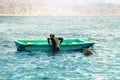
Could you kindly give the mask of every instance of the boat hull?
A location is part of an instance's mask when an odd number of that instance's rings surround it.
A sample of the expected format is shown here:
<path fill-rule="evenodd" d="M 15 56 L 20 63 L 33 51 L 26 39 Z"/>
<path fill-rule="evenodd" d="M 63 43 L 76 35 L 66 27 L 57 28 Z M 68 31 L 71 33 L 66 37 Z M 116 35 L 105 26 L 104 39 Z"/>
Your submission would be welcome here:
<path fill-rule="evenodd" d="M 47 41 L 48 40 L 15 40 L 15 43 L 18 51 L 52 51 L 52 44 L 49 45 Z M 64 40 L 62 44 L 60 46 L 60 50 L 63 51 L 76 50 L 84 48 L 89 48 L 95 44 L 95 42 L 86 41 L 82 40 L 78 39 L 80 40 L 76 39 L 78 40 L 72 40 L 74 39 L 70 40 Z M 29 42 L 29 44 L 25 43 L 28 42 Z"/>

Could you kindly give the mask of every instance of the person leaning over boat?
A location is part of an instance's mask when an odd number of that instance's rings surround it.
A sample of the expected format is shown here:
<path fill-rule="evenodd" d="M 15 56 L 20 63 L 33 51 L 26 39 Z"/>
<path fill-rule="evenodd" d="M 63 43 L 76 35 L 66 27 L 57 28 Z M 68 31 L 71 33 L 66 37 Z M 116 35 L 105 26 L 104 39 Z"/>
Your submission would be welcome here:
<path fill-rule="evenodd" d="M 53 51 L 52 49 L 53 52 L 58 51 L 60 51 L 60 44 L 62 43 L 63 39 L 64 38 L 56 38 L 54 34 L 50 34 L 50 38 L 47 38 L 49 46 L 50 44 L 50 39 L 52 43 L 52 45 Z M 60 39 L 60 43 L 59 41 Z"/>

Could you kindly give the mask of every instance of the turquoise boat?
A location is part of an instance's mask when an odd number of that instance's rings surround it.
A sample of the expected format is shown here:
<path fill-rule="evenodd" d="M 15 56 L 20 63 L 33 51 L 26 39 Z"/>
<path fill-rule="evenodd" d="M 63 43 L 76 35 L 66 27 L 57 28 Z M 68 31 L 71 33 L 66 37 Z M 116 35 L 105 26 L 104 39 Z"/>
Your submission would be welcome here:
<path fill-rule="evenodd" d="M 16 48 L 17 46 L 17 51 L 52 51 L 52 44 L 49 45 L 47 40 L 15 40 Z M 66 39 L 64 40 L 63 41 L 60 46 L 60 50 L 63 51 L 78 50 L 84 48 L 90 48 L 91 47 L 96 43 L 92 41 L 87 41 L 80 39 Z"/>

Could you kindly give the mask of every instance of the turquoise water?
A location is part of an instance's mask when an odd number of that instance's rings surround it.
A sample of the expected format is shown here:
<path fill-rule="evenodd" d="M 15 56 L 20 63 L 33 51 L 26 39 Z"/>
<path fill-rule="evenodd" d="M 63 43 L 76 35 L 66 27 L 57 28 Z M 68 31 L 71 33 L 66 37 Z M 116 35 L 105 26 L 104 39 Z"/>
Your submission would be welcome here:
<path fill-rule="evenodd" d="M 1 15 L 0 20 L 0 80 L 120 80 L 120 28 L 120 16 L 106 17 L 53 17 L 3 17 Z M 76 38 L 89 39 L 93 40 L 97 42 L 94 47 L 94 52 L 97 54 L 89 56 L 85 56 L 83 52 L 77 51 L 62 51 L 54 56 L 49 56 L 50 52 L 32 51 L 34 52 L 18 52 L 16 51 L 16 47 L 14 43 L 14 40 L 19 39 L 46 39 L 49 35 L 51 33 L 55 33 L 55 35 L 59 37 L 70 38 Z"/>

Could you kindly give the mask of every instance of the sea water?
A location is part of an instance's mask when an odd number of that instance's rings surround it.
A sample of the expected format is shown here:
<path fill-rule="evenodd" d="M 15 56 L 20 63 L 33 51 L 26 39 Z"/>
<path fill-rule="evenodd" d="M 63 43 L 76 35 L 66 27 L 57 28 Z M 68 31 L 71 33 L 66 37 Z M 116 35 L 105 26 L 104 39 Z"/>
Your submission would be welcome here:
<path fill-rule="evenodd" d="M 60 17 L 44 16 L 40 17 L 40 16 L 33 17 L 27 16 L 28 17 L 22 16 L 24 17 L 12 16 L 13 17 L 5 16 L 1 16 L 0 19 L 0 80 L 120 80 L 120 16 L 110 16 L 104 17 L 106 16 L 82 17 Z M 46 39 L 48 38 L 50 33 L 54 33 L 56 37 L 71 38 L 79 38 L 87 40 L 92 40 L 97 42 L 94 46 L 93 50 L 95 54 L 96 55 L 86 56 L 80 51 L 62 51 L 57 54 L 54 56 L 48 55 L 52 53 L 50 52 L 35 51 L 25 52 L 27 51 L 18 52 L 15 45 L 14 40 L 21 39 Z"/>

